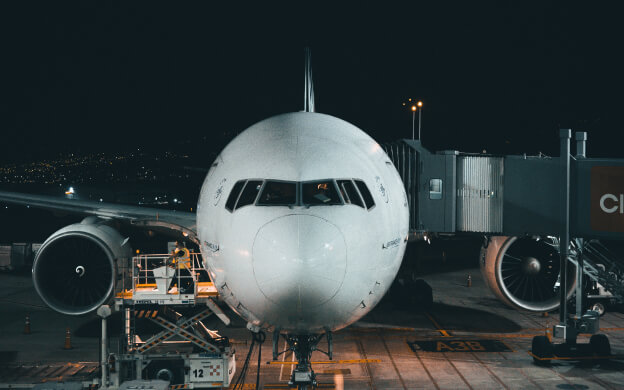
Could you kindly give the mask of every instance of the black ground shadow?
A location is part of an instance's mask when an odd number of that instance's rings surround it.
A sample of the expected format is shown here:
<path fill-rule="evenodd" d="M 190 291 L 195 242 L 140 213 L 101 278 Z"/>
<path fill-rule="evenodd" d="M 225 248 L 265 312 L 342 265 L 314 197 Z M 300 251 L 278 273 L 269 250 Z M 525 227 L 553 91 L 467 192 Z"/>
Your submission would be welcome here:
<path fill-rule="evenodd" d="M 0 351 L 0 363 L 9 363 L 15 361 L 18 352 L 16 351 Z"/>
<path fill-rule="evenodd" d="M 394 301 L 388 299 L 383 301 L 360 321 L 371 322 L 385 325 L 403 327 L 429 327 L 433 325 L 427 315 L 431 316 L 442 329 L 449 331 L 460 331 L 490 333 L 511 333 L 520 331 L 522 327 L 511 319 L 483 310 L 468 307 L 451 305 L 433 302 L 428 308 L 417 305 L 404 305 L 398 304 Z"/>
<path fill-rule="evenodd" d="M 467 307 L 450 305 L 439 303 L 434 303 L 428 311 L 429 314 L 433 316 L 440 326 L 447 330 L 457 330 L 475 332 L 498 333 L 511 333 L 520 331 L 522 328 L 519 324 L 505 317 L 486 311 Z"/>

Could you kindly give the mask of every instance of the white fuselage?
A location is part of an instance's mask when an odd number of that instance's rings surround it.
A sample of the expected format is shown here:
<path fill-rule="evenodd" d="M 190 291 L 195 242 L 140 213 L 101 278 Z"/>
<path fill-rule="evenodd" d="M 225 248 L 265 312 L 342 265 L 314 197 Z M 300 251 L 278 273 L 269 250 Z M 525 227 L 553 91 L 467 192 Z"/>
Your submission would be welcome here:
<path fill-rule="evenodd" d="M 378 303 L 393 281 L 403 257 L 408 233 L 408 214 L 407 199 L 401 179 L 384 151 L 373 139 L 353 125 L 332 116 L 316 113 L 300 112 L 276 116 L 255 124 L 235 138 L 216 159 L 203 184 L 197 208 L 197 226 L 204 262 L 223 300 L 241 316 L 255 326 L 300 334 L 308 334 L 343 328 L 362 317 Z M 268 181 L 285 181 L 297 188 L 296 201 L 280 205 L 261 205 L 271 194 L 262 192 Z M 231 210 L 225 206 L 237 182 L 250 179 L 260 188 L 257 197 L 248 205 Z M 375 202 L 372 208 L 348 202 L 338 182 L 349 187 L 355 180 L 364 182 Z M 323 195 L 316 195 L 320 203 L 311 205 L 305 202 L 306 191 L 332 187 L 332 182 L 338 189 L 339 197 L 330 201 Z M 361 200 L 366 195 L 358 191 Z"/>

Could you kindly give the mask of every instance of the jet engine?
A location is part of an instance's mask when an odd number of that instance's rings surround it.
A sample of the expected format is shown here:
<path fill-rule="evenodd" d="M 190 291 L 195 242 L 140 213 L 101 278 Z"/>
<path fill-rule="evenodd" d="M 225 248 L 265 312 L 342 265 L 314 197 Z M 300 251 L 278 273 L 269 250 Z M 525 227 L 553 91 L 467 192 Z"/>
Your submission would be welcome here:
<path fill-rule="evenodd" d="M 499 236 L 493 237 L 481 248 L 480 265 L 481 271 L 488 286 L 499 299 L 510 307 L 536 312 L 551 311 L 560 306 L 559 281 L 560 264 L 558 247 L 559 243 L 557 238 L 551 237 L 514 237 Z M 576 268 L 572 263 L 568 263 L 568 298 L 572 295 L 575 285 L 575 276 Z"/>
<path fill-rule="evenodd" d="M 94 217 L 88 217 L 80 223 L 69 225 L 52 234 L 42 245 L 38 251 L 33 263 L 33 278 L 35 289 L 46 304 L 60 313 L 78 315 L 89 313 L 108 301 L 113 293 L 117 276 L 117 259 L 128 258 L 133 254 L 127 239 L 121 236 L 119 232 Z"/>

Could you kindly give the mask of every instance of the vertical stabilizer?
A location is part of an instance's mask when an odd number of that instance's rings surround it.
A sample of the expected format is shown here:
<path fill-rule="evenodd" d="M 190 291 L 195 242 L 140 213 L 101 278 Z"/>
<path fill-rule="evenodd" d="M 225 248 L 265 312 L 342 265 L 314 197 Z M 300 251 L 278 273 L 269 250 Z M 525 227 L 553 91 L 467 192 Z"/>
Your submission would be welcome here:
<path fill-rule="evenodd" d="M 305 51 L 305 76 L 304 99 L 304 112 L 315 112 L 314 97 L 314 93 L 312 77 L 311 55 L 311 51 L 309 47 L 306 47 L 304 51 Z"/>

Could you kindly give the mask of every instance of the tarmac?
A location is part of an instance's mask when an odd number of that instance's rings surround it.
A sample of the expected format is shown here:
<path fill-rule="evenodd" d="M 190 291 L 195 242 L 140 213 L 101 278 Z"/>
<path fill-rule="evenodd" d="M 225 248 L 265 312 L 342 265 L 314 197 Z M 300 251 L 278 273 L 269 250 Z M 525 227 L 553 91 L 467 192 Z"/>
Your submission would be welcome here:
<path fill-rule="evenodd" d="M 330 389 L 577 389 L 624 389 L 624 359 L 571 361 L 557 360 L 546 366 L 535 365 L 529 353 L 533 336 L 542 335 L 559 320 L 556 312 L 547 316 L 510 309 L 495 298 L 485 285 L 478 269 L 469 268 L 457 270 L 436 272 L 422 277 L 433 287 L 434 303 L 430 310 L 402 305 L 385 300 L 359 322 L 333 334 L 334 352 L 333 361 L 318 351 L 313 354 L 312 361 L 321 388 Z M 28 388 L 39 382 L 78 381 L 88 383 L 98 376 L 100 320 L 95 315 L 72 317 L 59 314 L 51 310 L 38 298 L 28 274 L 0 273 L 0 388 Z M 262 347 L 260 370 L 260 387 L 266 389 L 284 389 L 294 366 L 292 353 L 283 353 L 276 362 L 271 361 L 272 346 L 270 333 Z M 242 367 L 252 339 L 243 322 L 228 312 L 234 323 L 227 328 L 215 318 L 206 323 L 230 338 L 236 351 L 237 371 Z M 608 336 L 614 354 L 624 353 L 624 313 L 609 309 L 600 322 L 601 332 Z M 257 349 L 253 352 L 244 388 L 255 389 L 258 356 Z M 120 317 L 113 315 L 108 323 L 112 334 L 110 345 L 114 351 L 121 326 Z M 71 349 L 65 349 L 67 327 L 71 333 Z M 30 320 L 30 334 L 24 334 L 26 315 Z M 581 335 L 578 342 L 588 342 L 588 335 Z M 472 280 L 471 287 L 466 286 L 468 274 Z M 280 349 L 285 349 L 285 342 L 280 339 Z M 327 350 L 322 341 L 318 348 Z"/>

